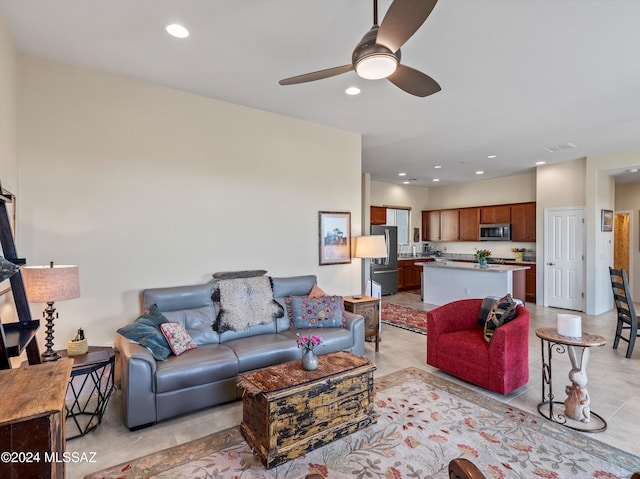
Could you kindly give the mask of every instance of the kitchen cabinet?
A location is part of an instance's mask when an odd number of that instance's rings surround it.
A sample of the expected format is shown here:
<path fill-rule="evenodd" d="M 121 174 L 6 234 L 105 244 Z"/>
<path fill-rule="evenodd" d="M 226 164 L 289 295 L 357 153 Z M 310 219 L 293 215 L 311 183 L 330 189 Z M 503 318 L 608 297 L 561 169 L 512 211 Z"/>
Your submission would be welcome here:
<path fill-rule="evenodd" d="M 459 210 L 441 210 L 440 225 L 440 241 L 454 241 L 459 239 Z"/>
<path fill-rule="evenodd" d="M 421 288 L 421 278 L 422 266 L 416 266 L 415 263 L 427 261 L 430 259 L 418 258 L 412 258 L 410 259 L 403 259 L 398 261 L 398 290 L 409 290 Z"/>
<path fill-rule="evenodd" d="M 459 241 L 479 241 L 480 208 L 463 208 L 459 210 Z"/>
<path fill-rule="evenodd" d="M 536 242 L 536 202 L 512 204 L 511 207 L 511 240 L 517 242 Z"/>
<path fill-rule="evenodd" d="M 528 302 L 536 303 L 537 299 L 536 282 L 536 263 L 525 263 L 530 268 L 525 271 L 525 301 Z M 521 266 L 524 264 L 521 262 L 506 262 L 503 264 Z"/>
<path fill-rule="evenodd" d="M 423 211 L 423 241 L 457 241 L 459 238 L 459 210 L 453 210 Z"/>
<path fill-rule="evenodd" d="M 480 224 L 494 224 L 511 223 L 511 205 L 497 205 L 495 206 L 486 206 L 480 208 Z"/>
<path fill-rule="evenodd" d="M 386 225 L 386 207 L 372 206 L 370 208 L 370 225 Z"/>

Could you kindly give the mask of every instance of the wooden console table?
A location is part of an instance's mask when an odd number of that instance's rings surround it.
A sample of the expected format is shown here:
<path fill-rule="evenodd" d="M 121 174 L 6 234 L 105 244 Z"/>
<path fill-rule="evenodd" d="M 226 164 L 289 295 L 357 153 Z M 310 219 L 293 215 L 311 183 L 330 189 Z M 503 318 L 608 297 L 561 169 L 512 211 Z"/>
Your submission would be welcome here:
<path fill-rule="evenodd" d="M 65 396 L 73 362 L 69 358 L 38 365 L 24 366 L 20 368 L 0 371 L 0 419 L 0 441 L 2 457 L 0 461 L 0 477 L 10 479 L 34 477 L 41 479 L 65 479 L 65 464 L 63 460 L 63 454 L 65 450 Z"/>

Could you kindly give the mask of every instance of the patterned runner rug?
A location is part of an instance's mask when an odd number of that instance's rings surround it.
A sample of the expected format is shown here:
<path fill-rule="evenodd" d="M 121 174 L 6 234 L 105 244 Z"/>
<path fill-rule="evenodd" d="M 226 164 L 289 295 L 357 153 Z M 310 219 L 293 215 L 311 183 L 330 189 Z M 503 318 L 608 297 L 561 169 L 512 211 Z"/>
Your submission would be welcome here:
<path fill-rule="evenodd" d="M 381 319 L 383 323 L 398 327 L 422 334 L 427 335 L 427 314 L 426 312 L 414 310 L 406 307 L 389 303 L 383 303 L 382 308 Z"/>
<path fill-rule="evenodd" d="M 376 380 L 376 411 L 380 414 L 377 423 L 273 469 L 266 470 L 240 435 L 238 427 L 230 428 L 191 442 L 165 450 L 85 476 L 86 479 L 111 478 L 222 478 L 301 479 L 310 474 L 318 474 L 324 478 L 418 478 L 447 479 L 447 464 L 452 458 L 465 457 L 474 462 L 488 479 L 571 479 L 616 479 L 629 478 L 633 471 L 640 471 L 640 458 L 592 439 L 591 435 L 577 433 L 535 415 L 517 409 L 442 378 L 414 368 L 409 368 Z"/>

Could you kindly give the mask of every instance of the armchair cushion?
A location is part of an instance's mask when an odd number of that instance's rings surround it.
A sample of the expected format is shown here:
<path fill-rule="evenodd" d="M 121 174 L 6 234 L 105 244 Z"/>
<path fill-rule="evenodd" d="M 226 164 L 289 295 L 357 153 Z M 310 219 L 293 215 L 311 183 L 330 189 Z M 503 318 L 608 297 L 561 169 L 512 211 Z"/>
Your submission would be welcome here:
<path fill-rule="evenodd" d="M 496 329 L 506 323 L 510 321 L 515 317 L 517 304 L 513 299 L 509 293 L 495 303 L 484 325 L 484 337 L 487 342 L 490 342 Z"/>

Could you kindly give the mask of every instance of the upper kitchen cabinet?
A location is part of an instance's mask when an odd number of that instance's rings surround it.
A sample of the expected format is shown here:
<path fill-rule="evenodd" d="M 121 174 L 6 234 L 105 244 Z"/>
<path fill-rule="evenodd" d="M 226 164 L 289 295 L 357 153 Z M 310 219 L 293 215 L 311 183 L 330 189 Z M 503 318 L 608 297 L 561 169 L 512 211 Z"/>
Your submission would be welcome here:
<path fill-rule="evenodd" d="M 459 210 L 424 211 L 422 213 L 423 229 L 423 241 L 457 241 L 459 238 Z"/>
<path fill-rule="evenodd" d="M 494 224 L 511 223 L 511 205 L 499 205 L 497 206 L 488 206 L 480 208 L 480 224 Z"/>
<path fill-rule="evenodd" d="M 459 241 L 479 241 L 480 208 L 463 208 L 459 210 Z"/>
<path fill-rule="evenodd" d="M 517 242 L 536 242 L 536 202 L 529 202 L 531 203 L 511 204 L 511 240 Z"/>
<path fill-rule="evenodd" d="M 386 225 L 386 207 L 372 206 L 370 208 L 370 225 Z"/>

